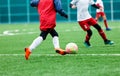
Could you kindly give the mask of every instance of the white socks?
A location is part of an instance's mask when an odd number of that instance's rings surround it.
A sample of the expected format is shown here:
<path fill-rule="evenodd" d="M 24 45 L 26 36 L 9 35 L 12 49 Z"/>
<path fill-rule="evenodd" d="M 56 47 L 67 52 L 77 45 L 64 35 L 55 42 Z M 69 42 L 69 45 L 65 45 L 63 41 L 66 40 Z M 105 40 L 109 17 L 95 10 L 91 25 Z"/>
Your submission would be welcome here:
<path fill-rule="evenodd" d="M 53 42 L 54 48 L 60 48 L 59 42 L 59 38 L 56 36 L 53 37 Z"/>
<path fill-rule="evenodd" d="M 39 45 L 42 43 L 43 39 L 40 35 L 39 37 L 36 38 L 29 47 L 29 48 L 31 51 L 32 53 L 33 49 L 34 49 Z M 55 49 L 58 48 L 60 48 L 59 42 L 59 38 L 56 36 L 54 36 L 53 39 L 53 44 Z"/>
<path fill-rule="evenodd" d="M 29 47 L 29 48 L 31 51 L 32 53 L 32 50 L 36 48 L 40 43 L 41 45 L 41 43 L 43 40 L 44 39 L 40 36 L 36 38 Z"/>

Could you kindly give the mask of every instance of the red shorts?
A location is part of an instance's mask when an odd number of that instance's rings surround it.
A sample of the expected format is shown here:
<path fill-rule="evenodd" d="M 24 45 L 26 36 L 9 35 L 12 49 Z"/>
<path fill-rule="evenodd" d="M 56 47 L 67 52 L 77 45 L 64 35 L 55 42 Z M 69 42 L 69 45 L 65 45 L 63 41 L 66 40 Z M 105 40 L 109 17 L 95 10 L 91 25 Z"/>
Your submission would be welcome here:
<path fill-rule="evenodd" d="M 80 21 L 78 22 L 82 29 L 85 31 L 89 30 L 91 25 L 93 26 L 97 24 L 96 20 L 93 18 L 88 19 L 83 21 Z"/>
<path fill-rule="evenodd" d="M 96 15 L 97 19 L 98 18 L 105 15 L 105 13 L 103 12 L 97 12 Z"/>

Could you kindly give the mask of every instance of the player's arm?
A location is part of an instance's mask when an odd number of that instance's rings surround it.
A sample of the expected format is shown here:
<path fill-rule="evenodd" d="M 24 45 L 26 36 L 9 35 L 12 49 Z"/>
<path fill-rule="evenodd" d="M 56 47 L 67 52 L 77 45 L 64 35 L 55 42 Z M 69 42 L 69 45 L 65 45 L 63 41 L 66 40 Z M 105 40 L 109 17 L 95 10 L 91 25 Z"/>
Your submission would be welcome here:
<path fill-rule="evenodd" d="M 97 4 L 92 4 L 93 7 L 99 9 L 101 7 L 96 5 Z"/>
<path fill-rule="evenodd" d="M 93 7 L 101 10 L 101 6 L 100 6 L 96 4 L 95 4 L 94 0 L 90 0 L 90 3 Z"/>
<path fill-rule="evenodd" d="M 34 7 L 38 7 L 39 0 L 31 0 L 30 3 L 31 6 Z"/>
<path fill-rule="evenodd" d="M 77 7 L 75 5 L 70 3 L 70 8 L 75 9 Z"/>
<path fill-rule="evenodd" d="M 104 10 L 103 6 L 100 5 L 100 3 L 96 3 L 96 7 L 97 5 L 102 12 Z"/>
<path fill-rule="evenodd" d="M 61 1 L 62 0 L 54 0 L 54 4 L 56 12 L 57 12 L 62 16 L 66 18 L 68 18 L 68 16 L 62 8 Z"/>
<path fill-rule="evenodd" d="M 103 8 L 100 6 L 96 4 L 92 4 L 93 7 L 101 10 L 101 12 Z"/>
<path fill-rule="evenodd" d="M 75 9 L 76 7 L 77 0 L 73 0 L 71 1 L 69 6 L 71 7 L 69 8 Z"/>

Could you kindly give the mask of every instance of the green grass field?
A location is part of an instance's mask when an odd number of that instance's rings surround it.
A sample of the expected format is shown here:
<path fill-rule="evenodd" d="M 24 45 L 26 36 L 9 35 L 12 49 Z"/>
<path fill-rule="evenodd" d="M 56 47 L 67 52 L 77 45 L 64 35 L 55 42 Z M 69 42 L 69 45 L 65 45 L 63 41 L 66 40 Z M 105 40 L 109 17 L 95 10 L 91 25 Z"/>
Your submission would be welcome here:
<path fill-rule="evenodd" d="M 52 39 L 50 35 L 48 35 L 47 39 L 39 46 L 35 49 L 31 55 L 29 60 L 26 61 L 24 57 L 24 48 L 29 46 L 36 37 L 40 34 L 39 27 L 39 23 L 23 24 L 0 24 L 0 76 L 120 76 L 120 22 L 115 21 L 117 22 L 109 22 L 109 26 L 113 29 L 110 31 L 106 31 L 104 30 L 106 34 L 108 38 L 109 39 L 114 41 L 116 43 L 113 45 L 105 45 L 101 37 L 99 36 L 97 31 L 92 27 L 91 27 L 93 31 L 93 35 L 90 42 L 91 42 L 92 47 L 90 48 L 86 48 L 83 43 L 84 42 L 84 38 L 86 34 L 79 26 L 76 22 L 69 22 L 71 23 L 63 22 L 58 22 L 57 25 L 56 29 L 59 34 L 59 36 L 61 48 L 65 48 L 65 45 L 70 42 L 73 42 L 77 44 L 79 48 L 78 54 L 75 54 L 62 56 L 55 53 L 54 48 L 52 43 Z M 105 28 L 102 22 L 99 22 L 101 25 L 103 29 L 106 29 Z"/>

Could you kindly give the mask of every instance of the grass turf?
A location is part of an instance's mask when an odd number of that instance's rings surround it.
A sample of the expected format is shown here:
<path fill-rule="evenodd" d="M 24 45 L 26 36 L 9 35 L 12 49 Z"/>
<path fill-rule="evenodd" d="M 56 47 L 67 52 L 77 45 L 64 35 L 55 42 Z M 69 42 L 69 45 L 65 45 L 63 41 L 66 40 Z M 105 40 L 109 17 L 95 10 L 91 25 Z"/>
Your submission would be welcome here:
<path fill-rule="evenodd" d="M 63 48 L 64 49 L 66 44 L 70 42 L 73 42 L 77 44 L 79 48 L 78 54 L 74 55 L 68 55 L 62 56 L 55 53 L 52 42 L 52 39 L 50 35 L 48 35 L 47 39 L 39 46 L 35 49 L 31 55 L 29 60 L 27 61 L 25 60 L 24 55 L 24 48 L 29 46 L 32 42 L 39 34 L 39 25 L 38 23 L 24 24 L 0 24 L 0 76 L 119 76 L 120 74 L 120 55 L 107 55 L 110 54 L 120 54 L 120 50 L 119 52 L 120 46 L 120 38 L 119 34 L 120 32 L 120 25 L 119 27 L 120 22 L 109 22 L 109 26 L 113 29 L 110 31 L 105 31 L 106 34 L 109 39 L 114 41 L 116 43 L 112 46 L 108 45 L 106 46 L 96 30 L 92 27 L 91 27 L 93 31 L 93 35 L 90 42 L 91 42 L 92 46 L 91 48 L 86 48 L 83 43 L 84 42 L 84 38 L 86 34 L 79 26 L 76 22 L 71 22 L 69 23 L 65 22 L 59 23 L 57 23 L 57 25 L 56 29 L 59 34 L 60 44 L 62 49 Z M 103 23 L 100 22 L 100 26 L 101 25 L 103 29 L 105 29 Z M 104 55 L 98 55 L 100 54 L 106 54 Z M 88 54 L 92 54 L 90 55 L 86 55 Z M 96 55 L 92 55 L 93 54 L 97 54 Z"/>

